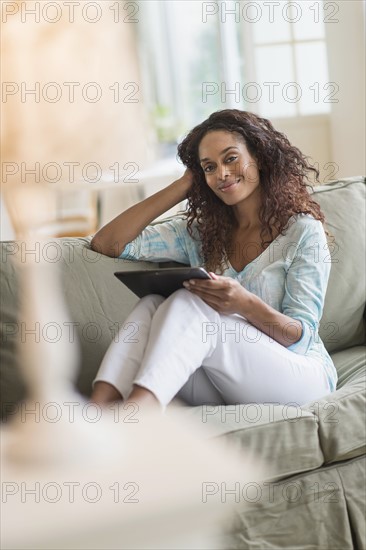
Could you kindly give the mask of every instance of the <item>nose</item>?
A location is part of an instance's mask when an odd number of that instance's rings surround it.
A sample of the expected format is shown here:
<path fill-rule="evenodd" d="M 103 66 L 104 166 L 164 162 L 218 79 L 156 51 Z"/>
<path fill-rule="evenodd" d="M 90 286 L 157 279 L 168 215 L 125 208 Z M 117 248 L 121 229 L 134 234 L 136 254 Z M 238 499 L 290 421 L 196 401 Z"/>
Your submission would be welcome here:
<path fill-rule="evenodd" d="M 229 166 L 224 164 L 225 163 L 222 163 L 218 165 L 217 174 L 218 174 L 218 178 L 223 181 L 225 180 L 226 176 L 230 175 L 230 173 Z"/>

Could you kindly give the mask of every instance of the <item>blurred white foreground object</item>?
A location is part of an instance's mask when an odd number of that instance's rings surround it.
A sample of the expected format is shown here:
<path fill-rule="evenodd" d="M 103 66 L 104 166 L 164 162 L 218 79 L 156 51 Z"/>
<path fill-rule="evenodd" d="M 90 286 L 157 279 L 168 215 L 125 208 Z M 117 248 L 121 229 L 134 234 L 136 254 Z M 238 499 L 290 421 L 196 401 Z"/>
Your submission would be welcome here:
<path fill-rule="evenodd" d="M 214 537 L 231 515 L 239 499 L 225 497 L 235 487 L 261 480 L 263 473 L 259 468 L 225 448 L 216 440 L 208 440 L 178 408 L 165 415 L 150 411 L 142 414 L 137 405 L 114 404 L 105 409 L 85 401 L 74 389 L 78 363 L 78 343 L 69 339 L 69 331 L 64 330 L 70 320 L 65 306 L 57 266 L 40 257 L 28 255 L 27 262 L 18 264 L 23 286 L 20 319 L 29 329 L 39 323 L 41 338 L 37 343 L 32 333 L 18 343 L 22 370 L 28 391 L 27 401 L 19 405 L 16 415 L 1 430 L 1 482 L 2 496 L 1 519 L 1 549 L 116 549 L 153 548 L 185 549 L 212 548 Z M 28 234 L 27 250 L 35 243 Z M 55 330 L 55 339 L 51 338 L 51 322 Z M 41 250 L 48 240 L 40 243 Z M 47 325 L 47 339 L 43 331 Z"/>

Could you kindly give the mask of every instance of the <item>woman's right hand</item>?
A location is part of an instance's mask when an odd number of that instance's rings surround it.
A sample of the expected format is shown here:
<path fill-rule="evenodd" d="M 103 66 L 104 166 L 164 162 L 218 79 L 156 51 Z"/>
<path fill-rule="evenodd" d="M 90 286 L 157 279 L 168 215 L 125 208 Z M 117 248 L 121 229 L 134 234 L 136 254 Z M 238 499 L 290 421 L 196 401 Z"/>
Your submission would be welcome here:
<path fill-rule="evenodd" d="M 184 173 L 176 182 L 184 191 L 184 197 L 185 199 L 192 185 L 193 181 L 193 174 L 191 169 L 187 168 L 186 169 Z"/>

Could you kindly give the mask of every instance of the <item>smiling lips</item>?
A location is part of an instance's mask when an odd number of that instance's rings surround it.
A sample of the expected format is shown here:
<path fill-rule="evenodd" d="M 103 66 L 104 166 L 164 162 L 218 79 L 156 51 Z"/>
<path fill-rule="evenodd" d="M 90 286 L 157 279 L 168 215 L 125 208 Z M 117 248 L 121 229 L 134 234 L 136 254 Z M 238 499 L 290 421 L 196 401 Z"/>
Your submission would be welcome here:
<path fill-rule="evenodd" d="M 221 185 L 218 189 L 223 192 L 227 192 L 234 189 L 239 182 L 240 180 L 240 178 L 234 181 L 228 181 Z"/>

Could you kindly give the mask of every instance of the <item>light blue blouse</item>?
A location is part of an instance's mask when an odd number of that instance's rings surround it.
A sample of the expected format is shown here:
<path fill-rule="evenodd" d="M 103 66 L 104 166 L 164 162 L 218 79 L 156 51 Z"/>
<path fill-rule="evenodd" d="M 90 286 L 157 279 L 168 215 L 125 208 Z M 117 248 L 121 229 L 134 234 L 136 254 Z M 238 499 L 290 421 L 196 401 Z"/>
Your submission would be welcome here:
<path fill-rule="evenodd" d="M 290 218 L 289 226 L 284 235 L 280 235 L 261 253 L 239 273 L 230 265 L 222 275 L 237 279 L 246 289 L 259 297 L 266 303 L 278 311 L 301 322 L 303 331 L 300 340 L 287 348 L 293 352 L 315 358 L 324 366 L 331 390 L 335 392 L 337 380 L 337 371 L 318 333 L 331 266 L 331 259 L 322 223 L 308 214 L 298 214 Z M 203 260 L 197 226 L 193 224 L 193 238 L 188 234 L 185 217 L 177 217 L 167 221 L 146 227 L 139 236 L 127 245 L 119 257 L 124 259 L 154 261 L 152 262 L 175 261 L 194 266 L 203 266 Z M 247 246 L 256 246 L 253 242 Z"/>

